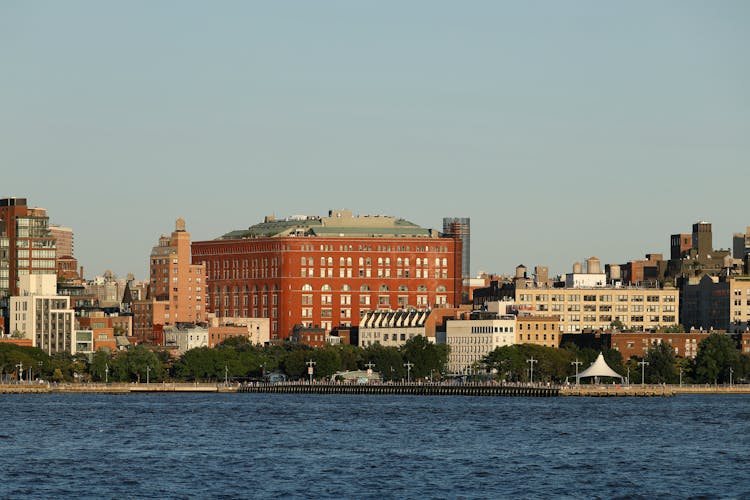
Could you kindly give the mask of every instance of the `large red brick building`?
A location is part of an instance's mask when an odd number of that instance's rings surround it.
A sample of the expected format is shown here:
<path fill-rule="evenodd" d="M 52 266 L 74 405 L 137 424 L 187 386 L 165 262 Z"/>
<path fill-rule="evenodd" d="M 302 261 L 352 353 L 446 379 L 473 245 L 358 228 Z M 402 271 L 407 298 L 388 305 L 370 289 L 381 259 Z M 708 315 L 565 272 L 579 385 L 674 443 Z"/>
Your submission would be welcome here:
<path fill-rule="evenodd" d="M 422 228 L 405 220 L 386 216 L 354 216 L 349 210 L 330 211 L 328 217 L 296 216 L 280 220 L 270 217 L 246 230 L 234 231 L 215 240 L 192 243 L 193 264 L 205 264 L 207 283 L 207 310 L 221 317 L 270 317 L 272 340 L 288 338 L 296 325 L 329 331 L 335 328 L 355 326 L 368 310 L 383 309 L 454 307 L 461 301 L 462 244 L 460 239 L 449 238 L 434 230 Z"/>

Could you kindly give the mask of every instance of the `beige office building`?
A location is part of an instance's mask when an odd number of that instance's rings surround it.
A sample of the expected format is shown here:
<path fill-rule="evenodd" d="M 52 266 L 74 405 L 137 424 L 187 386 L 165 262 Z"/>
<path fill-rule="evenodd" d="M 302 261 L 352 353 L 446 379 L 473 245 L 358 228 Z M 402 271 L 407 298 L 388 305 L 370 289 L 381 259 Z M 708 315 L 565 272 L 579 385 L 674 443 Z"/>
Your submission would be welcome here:
<path fill-rule="evenodd" d="M 621 322 L 626 330 L 641 331 L 679 324 L 679 291 L 673 288 L 657 289 L 630 287 L 593 287 L 589 288 L 517 288 L 515 300 L 520 314 L 548 315 L 560 315 L 559 331 L 566 333 L 576 333 L 585 330 L 607 330 L 615 320 Z"/>

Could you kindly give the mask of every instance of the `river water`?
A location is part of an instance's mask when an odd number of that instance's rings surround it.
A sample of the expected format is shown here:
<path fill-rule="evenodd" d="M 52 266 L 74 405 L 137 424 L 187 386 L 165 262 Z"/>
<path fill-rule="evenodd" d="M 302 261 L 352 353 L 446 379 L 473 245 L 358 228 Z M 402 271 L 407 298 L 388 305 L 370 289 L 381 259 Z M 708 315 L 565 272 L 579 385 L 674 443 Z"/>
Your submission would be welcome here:
<path fill-rule="evenodd" d="M 542 398 L 224 394 L 173 394 L 105 395 L 54 394 L 50 395 L 0 395 L 0 498 L 48 498 L 71 497 L 116 498 L 232 498 L 263 497 L 328 498 L 456 498 L 727 497 L 750 498 L 750 396 L 732 395 L 681 396 L 670 398 Z"/>

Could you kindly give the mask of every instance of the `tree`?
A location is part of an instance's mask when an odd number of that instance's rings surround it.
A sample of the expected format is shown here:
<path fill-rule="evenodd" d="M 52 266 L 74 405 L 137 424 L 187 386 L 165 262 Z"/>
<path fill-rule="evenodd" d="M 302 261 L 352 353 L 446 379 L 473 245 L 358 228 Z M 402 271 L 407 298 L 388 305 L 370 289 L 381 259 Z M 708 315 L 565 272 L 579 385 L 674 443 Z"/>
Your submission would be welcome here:
<path fill-rule="evenodd" d="M 695 374 L 699 381 L 716 384 L 720 382 L 724 383 L 729 380 L 729 369 L 732 368 L 736 371 L 739 366 L 740 354 L 732 340 L 726 335 L 717 333 L 713 333 L 700 342 L 695 360 Z"/>
<path fill-rule="evenodd" d="M 93 355 L 91 364 L 89 368 L 89 371 L 93 379 L 99 381 L 105 381 L 107 378 L 107 371 L 110 361 L 110 353 L 106 350 L 100 349 Z"/>
<path fill-rule="evenodd" d="M 673 349 L 668 343 L 661 343 L 652 347 L 647 353 L 644 360 L 649 363 L 646 370 L 646 378 L 649 383 L 675 383 L 679 377 Z"/>
<path fill-rule="evenodd" d="M 521 344 L 496 348 L 483 359 L 482 364 L 492 371 L 496 372 L 501 380 L 518 381 L 527 381 L 531 379 L 530 359 L 534 357 L 534 381 L 543 382 L 547 381 L 562 382 L 570 375 L 570 361 L 576 357 L 566 350 L 547 347 L 531 344 Z M 579 356 L 579 360 L 584 361 L 583 356 Z"/>
<path fill-rule="evenodd" d="M 438 345 L 427 340 L 427 338 L 421 335 L 417 335 L 405 343 L 400 350 L 405 361 L 413 364 L 410 372 L 412 377 L 417 378 L 425 378 L 430 376 L 434 372 L 441 374 L 443 373 L 448 359 L 448 350 L 445 344 Z"/>
<path fill-rule="evenodd" d="M 403 365 L 405 361 L 400 350 L 394 347 L 386 347 L 379 344 L 374 344 L 365 348 L 363 356 L 365 363 L 373 363 L 375 366 L 374 371 L 379 372 L 383 380 L 398 380 L 406 378 L 406 370 Z"/>
<path fill-rule="evenodd" d="M 161 363 L 153 351 L 145 346 L 138 345 L 119 353 L 112 361 L 114 378 L 121 381 L 131 381 L 140 382 L 147 379 L 152 381 L 160 379 L 163 375 L 163 369 Z"/>
<path fill-rule="evenodd" d="M 624 323 L 619 320 L 615 320 L 610 323 L 610 325 L 611 329 L 616 330 L 622 331 L 625 327 Z"/>

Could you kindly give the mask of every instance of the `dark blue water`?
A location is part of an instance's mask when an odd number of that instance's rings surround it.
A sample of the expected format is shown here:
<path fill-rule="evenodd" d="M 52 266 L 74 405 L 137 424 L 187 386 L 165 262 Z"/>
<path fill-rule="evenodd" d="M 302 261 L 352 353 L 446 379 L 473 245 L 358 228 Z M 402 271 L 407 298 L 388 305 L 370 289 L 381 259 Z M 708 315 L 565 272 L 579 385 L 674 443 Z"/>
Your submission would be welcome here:
<path fill-rule="evenodd" d="M 199 395 L 0 395 L 0 498 L 96 497 L 101 498 L 178 497 L 183 498 L 289 497 L 308 498 L 397 498 L 680 497 L 750 497 L 750 396 L 686 396 L 646 399 L 408 397 L 223 394 Z"/>

